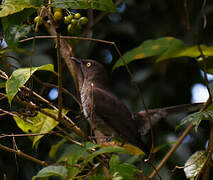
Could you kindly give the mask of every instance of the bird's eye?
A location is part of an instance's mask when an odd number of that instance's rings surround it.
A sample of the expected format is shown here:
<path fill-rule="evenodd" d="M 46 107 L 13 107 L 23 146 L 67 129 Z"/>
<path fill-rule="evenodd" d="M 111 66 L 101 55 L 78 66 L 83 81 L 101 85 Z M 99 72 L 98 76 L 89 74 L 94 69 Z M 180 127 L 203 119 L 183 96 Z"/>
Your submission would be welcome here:
<path fill-rule="evenodd" d="M 90 68 L 92 64 L 89 62 L 85 65 L 89 68 L 89 66 Z"/>

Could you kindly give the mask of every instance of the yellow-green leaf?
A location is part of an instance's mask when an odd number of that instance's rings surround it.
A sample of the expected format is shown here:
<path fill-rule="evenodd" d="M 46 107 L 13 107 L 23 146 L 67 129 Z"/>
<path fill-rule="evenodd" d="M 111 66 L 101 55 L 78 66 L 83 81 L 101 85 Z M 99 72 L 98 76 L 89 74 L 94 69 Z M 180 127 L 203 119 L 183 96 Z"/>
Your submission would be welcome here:
<path fill-rule="evenodd" d="M 201 54 L 198 48 L 198 45 L 190 46 L 186 45 L 182 40 L 172 37 L 163 37 L 153 40 L 147 40 L 137 47 L 125 53 L 115 64 L 113 68 L 113 70 L 123 65 L 123 59 L 127 64 L 135 60 L 145 59 L 146 58 L 154 56 L 156 57 L 156 62 L 158 62 L 174 58 L 186 57 L 190 57 L 195 58 L 200 56 Z M 213 56 L 213 46 L 200 45 L 201 49 L 203 53 L 206 57 L 211 56 Z"/>
<path fill-rule="evenodd" d="M 57 144 L 56 142 L 56 144 L 51 146 L 51 148 L 49 152 L 49 157 L 52 159 L 56 159 L 56 155 L 58 151 L 58 149 L 68 140 L 65 139 L 60 140 Z"/>
<path fill-rule="evenodd" d="M 145 155 L 145 153 L 139 148 L 133 145 L 129 144 L 124 144 L 124 146 L 121 142 L 117 141 L 112 141 L 104 143 L 103 142 L 102 146 L 111 147 L 121 147 L 125 149 L 126 151 L 126 153 L 133 155 Z"/>
<path fill-rule="evenodd" d="M 63 9 L 67 8 L 78 9 L 93 9 L 100 10 L 104 11 L 117 12 L 117 10 L 112 0 L 56 0 L 52 3 L 52 7 L 63 8 Z"/>
<path fill-rule="evenodd" d="M 26 8 L 30 8 L 35 7 L 28 1 L 30 0 L 4 0 L 3 2 L 2 0 L 0 15 L 0 17 L 4 17 L 9 15 L 12 14 L 19 12 Z"/>
<path fill-rule="evenodd" d="M 37 134 L 43 133 L 47 133 L 49 132 L 57 126 L 59 122 L 52 118 L 40 112 L 38 112 L 38 113 L 36 116 L 32 117 L 24 117 L 22 118 L 18 117 L 14 117 L 14 119 L 19 128 L 26 133 L 39 133 Z M 33 146 L 36 146 L 38 142 L 44 135 L 33 136 Z M 50 113 L 57 115 L 58 112 L 55 110 L 45 108 L 44 110 Z M 63 115 L 64 115 L 69 111 L 63 109 Z"/>
<path fill-rule="evenodd" d="M 24 85 L 35 71 L 40 70 L 44 70 L 54 72 L 54 68 L 52 64 L 49 64 L 38 67 L 24 68 L 22 68 L 18 69 L 14 71 L 10 77 L 8 79 L 6 83 L 6 92 L 8 99 L 10 105 L 12 101 L 12 100 L 17 93 L 20 87 L 23 87 Z"/>

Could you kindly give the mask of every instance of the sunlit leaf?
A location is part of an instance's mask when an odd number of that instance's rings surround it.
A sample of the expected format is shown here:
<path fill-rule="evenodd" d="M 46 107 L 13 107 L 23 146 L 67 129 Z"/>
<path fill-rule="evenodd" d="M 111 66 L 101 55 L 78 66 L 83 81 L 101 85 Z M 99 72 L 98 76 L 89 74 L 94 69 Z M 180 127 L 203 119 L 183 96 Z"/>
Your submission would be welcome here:
<path fill-rule="evenodd" d="M 24 85 L 35 71 L 40 70 L 44 70 L 54 72 L 54 68 L 52 64 L 49 64 L 38 67 L 24 68 L 22 68 L 18 69 L 14 71 L 7 81 L 6 84 L 6 92 L 8 99 L 10 105 L 12 101 L 12 100 L 17 93 L 19 89 L 20 88 L 24 86 Z"/>
<path fill-rule="evenodd" d="M 176 142 L 168 142 L 168 143 L 160 145 L 154 148 L 153 153 L 156 153 L 165 148 L 169 146 L 170 146 Z"/>
<path fill-rule="evenodd" d="M 56 0 L 52 3 L 52 7 L 63 8 L 63 9 L 67 8 L 78 9 L 93 9 L 105 11 L 115 12 L 117 11 L 113 2 L 111 1 L 113 0 Z"/>
<path fill-rule="evenodd" d="M 66 167 L 64 166 L 56 166 L 50 165 L 52 166 L 48 166 L 40 170 L 37 174 L 37 175 L 32 178 L 32 180 L 36 180 L 36 178 L 41 178 L 55 176 L 60 177 L 62 179 L 66 179 L 68 175 L 68 171 Z"/>
<path fill-rule="evenodd" d="M 22 118 L 18 117 L 14 117 L 14 119 L 19 128 L 26 133 L 34 133 L 32 134 L 39 133 L 37 134 L 47 133 L 49 132 L 57 126 L 59 122 L 52 118 L 40 112 L 37 112 L 39 113 L 35 116 L 31 117 L 24 117 Z M 33 137 L 33 146 L 35 146 L 37 145 L 39 141 L 44 135 L 38 135 Z M 43 109 L 46 111 L 53 114 L 57 114 L 58 112 L 54 110 L 50 109 Z M 63 115 L 65 115 L 68 111 L 69 110 L 63 110 Z"/>
<path fill-rule="evenodd" d="M 204 164 L 207 158 L 206 153 L 205 155 L 205 151 L 201 150 L 203 151 L 198 151 L 193 154 L 186 162 L 184 166 L 185 167 L 184 170 L 186 177 L 191 180 L 195 180 L 193 179 L 198 175 Z"/>
<path fill-rule="evenodd" d="M 195 58 L 201 55 L 197 45 L 191 46 L 186 45 L 183 41 L 173 37 L 163 37 L 153 40 L 147 40 L 137 47 L 125 53 L 115 64 L 113 68 L 114 71 L 114 69 L 124 65 L 123 60 L 128 64 L 129 63 L 135 60 L 143 59 L 154 56 L 156 57 L 156 62 L 157 62 L 174 58 L 186 57 L 190 57 Z M 209 47 L 205 45 L 200 45 L 201 49 L 204 55 L 208 57 L 209 56 L 213 56 L 213 47 L 211 46 Z"/>
<path fill-rule="evenodd" d="M 4 17 L 9 15 L 12 14 L 19 12 L 26 8 L 31 8 L 35 6 L 33 5 L 28 1 L 30 0 L 4 0 L 3 2 L 2 0 L 1 8 L 2 8 L 0 12 L 0 17 Z"/>
<path fill-rule="evenodd" d="M 111 142 L 107 142 L 101 145 L 108 147 L 111 147 L 116 146 L 124 148 L 126 151 L 126 153 L 133 155 L 145 155 L 145 153 L 139 148 L 133 145 L 129 144 L 124 144 L 124 146 L 121 142 L 115 141 L 109 141 Z"/>

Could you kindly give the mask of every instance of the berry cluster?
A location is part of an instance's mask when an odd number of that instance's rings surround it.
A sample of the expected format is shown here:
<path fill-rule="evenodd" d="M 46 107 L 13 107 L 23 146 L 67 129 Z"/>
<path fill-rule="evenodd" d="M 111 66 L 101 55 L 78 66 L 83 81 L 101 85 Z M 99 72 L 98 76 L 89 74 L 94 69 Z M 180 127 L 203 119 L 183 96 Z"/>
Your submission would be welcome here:
<path fill-rule="evenodd" d="M 70 13 L 69 15 L 64 17 L 64 23 L 69 26 L 67 26 L 67 30 L 70 34 L 71 33 L 77 30 L 77 31 L 82 29 L 82 25 L 85 25 L 88 21 L 87 17 L 81 17 L 81 14 L 79 13 Z"/>
<path fill-rule="evenodd" d="M 54 8 L 53 11 L 54 12 L 53 16 L 55 21 L 59 21 L 62 20 L 63 16 L 63 10 L 60 8 Z"/>
<path fill-rule="evenodd" d="M 64 19 L 64 24 L 68 25 L 67 26 L 67 32 L 69 33 L 73 33 L 80 32 L 80 29 L 81 31 L 83 25 L 87 24 L 88 20 L 87 17 L 81 16 L 81 14 L 80 13 L 76 13 L 70 12 L 70 11 L 66 9 L 66 13 L 69 15 L 63 17 L 63 9 L 59 8 L 54 8 L 53 11 L 54 14 L 53 15 L 55 21 L 59 23 L 60 22 Z M 39 25 L 41 25 L 43 21 L 42 17 L 41 16 L 37 16 L 34 18 L 34 22 Z"/>

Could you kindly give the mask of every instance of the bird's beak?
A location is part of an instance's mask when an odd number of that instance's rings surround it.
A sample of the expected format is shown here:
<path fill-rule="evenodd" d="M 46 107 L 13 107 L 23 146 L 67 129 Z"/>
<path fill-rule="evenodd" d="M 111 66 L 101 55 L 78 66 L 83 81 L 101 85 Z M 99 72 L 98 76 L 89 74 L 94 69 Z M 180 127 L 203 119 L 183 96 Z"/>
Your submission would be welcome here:
<path fill-rule="evenodd" d="M 76 62 L 77 63 L 81 64 L 81 61 L 78 59 L 74 57 L 70 57 L 71 59 L 72 60 Z"/>
<path fill-rule="evenodd" d="M 83 80 L 84 78 L 81 66 L 82 64 L 82 63 L 79 59 L 74 57 L 70 57 L 71 60 L 74 61 L 76 66 L 75 67 L 75 74 L 77 75 L 78 83 L 78 88 L 81 89 L 83 84 Z"/>

